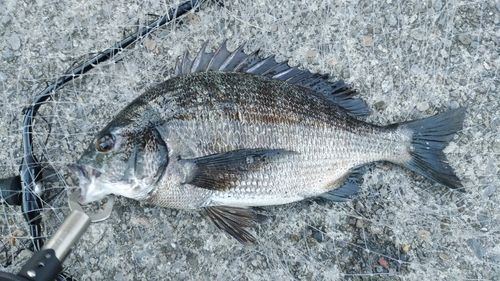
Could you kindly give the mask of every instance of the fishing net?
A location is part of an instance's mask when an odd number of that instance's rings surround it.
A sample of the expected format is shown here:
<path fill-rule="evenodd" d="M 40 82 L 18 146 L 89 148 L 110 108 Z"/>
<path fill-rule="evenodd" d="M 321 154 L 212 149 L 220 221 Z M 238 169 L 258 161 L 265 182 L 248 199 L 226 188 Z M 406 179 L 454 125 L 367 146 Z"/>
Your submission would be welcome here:
<path fill-rule="evenodd" d="M 199 10 L 154 32 L 123 52 L 118 62 L 109 61 L 51 93 L 51 97 L 40 109 L 33 123 L 34 154 L 41 163 L 44 189 L 41 226 L 43 236 L 51 236 L 68 214 L 67 195 L 77 185 L 66 166 L 76 161 L 96 133 L 122 108 L 146 89 L 167 78 L 177 59 L 186 50 L 195 53 L 206 40 L 212 50 L 226 38 L 231 51 L 245 41 L 247 53 L 260 47 L 263 56 L 276 55 L 278 61 L 289 60 L 290 64 L 345 80 L 358 90 L 373 112 L 365 121 L 382 125 L 425 117 L 459 106 L 469 107 L 464 128 L 446 150 L 450 162 L 466 188 L 466 193 L 452 192 L 405 169 L 386 163 L 373 164 L 366 174 L 358 196 L 348 203 L 307 200 L 292 204 L 264 208 L 261 212 L 270 216 L 269 221 L 253 231 L 258 243 L 245 247 L 219 231 L 199 211 L 175 210 L 145 205 L 119 197 L 110 219 L 91 226 L 66 262 L 67 272 L 81 280 L 166 280 L 170 279 L 201 280 L 407 280 L 493 280 L 500 278 L 499 203 L 500 125 L 499 38 L 500 6 L 492 1 L 309 1 L 235 1 L 222 6 L 206 2 Z M 98 2 L 94 1 L 66 2 L 48 0 L 29 3 L 6 1 L 0 4 L 0 46 L 2 57 L 0 68 L 0 140 L 0 179 L 18 175 L 22 157 L 23 109 L 32 103 L 36 93 L 71 69 L 121 40 L 180 3 L 159 1 Z M 6 271 L 16 272 L 31 255 L 31 235 L 20 208 L 3 202 L 0 206 L 0 263 Z"/>

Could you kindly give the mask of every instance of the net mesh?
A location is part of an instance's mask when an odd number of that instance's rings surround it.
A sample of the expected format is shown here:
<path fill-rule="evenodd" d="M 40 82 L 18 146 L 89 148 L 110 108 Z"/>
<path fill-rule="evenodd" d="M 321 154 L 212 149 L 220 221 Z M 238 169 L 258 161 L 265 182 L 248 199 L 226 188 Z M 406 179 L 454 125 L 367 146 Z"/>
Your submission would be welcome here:
<path fill-rule="evenodd" d="M 68 191 L 76 186 L 67 169 L 81 154 L 98 130 L 105 126 L 116 112 L 149 87 L 165 79 L 184 49 L 195 53 L 207 39 L 212 49 L 226 39 L 231 50 L 247 40 L 247 52 L 260 47 L 263 56 L 273 55 L 310 71 L 330 74 L 351 84 L 374 111 L 367 121 L 378 124 L 387 124 L 425 117 L 458 106 L 468 106 L 464 128 L 446 150 L 449 160 L 468 191 L 464 194 L 450 191 L 400 167 L 383 163 L 375 165 L 365 175 L 359 196 L 349 203 L 335 203 L 311 200 L 263 209 L 272 219 L 255 230 L 257 244 L 246 248 L 220 232 L 197 211 L 175 210 L 146 206 L 120 197 L 108 221 L 92 225 L 67 260 L 68 272 L 82 280 L 184 279 L 189 280 L 451 280 L 493 280 L 500 278 L 499 204 L 500 126 L 499 38 L 500 6 L 493 1 L 343 1 L 229 1 L 223 6 L 204 4 L 199 12 L 187 15 L 180 23 L 167 25 L 124 52 L 119 63 L 106 63 L 52 94 L 52 99 L 41 107 L 33 126 L 35 153 L 42 164 L 46 193 L 43 197 L 42 226 L 44 235 L 51 236 L 69 212 L 66 201 Z M 34 94 L 67 70 L 120 40 L 178 3 L 159 1 L 96 2 L 35 1 L 29 3 L 7 0 L 0 4 L 2 63 L 0 67 L 0 140 L 0 178 L 16 175 L 21 159 L 22 109 L 32 102 Z M 16 272 L 31 255 L 28 229 L 19 207 L 2 204 L 0 208 L 0 262 L 6 271 Z"/>

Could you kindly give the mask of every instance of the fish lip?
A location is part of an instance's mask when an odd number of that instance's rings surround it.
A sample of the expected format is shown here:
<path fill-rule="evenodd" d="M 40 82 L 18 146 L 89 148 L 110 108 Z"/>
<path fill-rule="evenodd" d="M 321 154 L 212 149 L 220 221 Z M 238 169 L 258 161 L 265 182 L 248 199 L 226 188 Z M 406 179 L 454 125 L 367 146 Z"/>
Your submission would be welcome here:
<path fill-rule="evenodd" d="M 88 180 L 91 180 L 91 178 L 96 178 L 100 176 L 101 172 L 98 170 L 91 167 L 82 165 L 75 163 L 72 164 L 68 166 L 70 170 L 81 178 L 84 178 Z"/>
<path fill-rule="evenodd" d="M 95 201 L 100 198 L 93 199 L 92 195 L 89 199 L 89 193 L 95 192 L 95 186 L 96 178 L 103 174 L 98 170 L 89 166 L 83 165 L 76 163 L 74 163 L 68 166 L 71 172 L 72 172 L 78 177 L 79 181 L 79 185 L 80 193 L 77 199 L 78 203 L 82 205 L 86 205 L 91 202 Z"/>

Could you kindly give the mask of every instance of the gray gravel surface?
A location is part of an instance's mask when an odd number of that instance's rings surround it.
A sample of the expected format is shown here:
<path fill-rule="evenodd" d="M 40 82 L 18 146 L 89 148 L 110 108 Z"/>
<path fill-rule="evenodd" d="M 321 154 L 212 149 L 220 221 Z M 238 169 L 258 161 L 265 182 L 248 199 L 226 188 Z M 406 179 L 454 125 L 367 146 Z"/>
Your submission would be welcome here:
<path fill-rule="evenodd" d="M 466 193 L 453 192 L 400 167 L 384 163 L 375 164 L 366 175 L 359 196 L 347 204 L 311 200 L 262 209 L 272 218 L 254 231 L 258 242 L 252 246 L 244 246 L 220 232 L 199 212 L 143 206 L 132 200 L 119 198 L 112 215 L 107 221 L 92 225 L 66 262 L 67 271 L 82 280 L 500 280 L 500 175 L 500 81 L 500 2 L 490 1 L 395 0 L 353 1 L 340 0 L 268 1 L 241 1 L 227 1 L 224 7 L 206 3 L 198 13 L 185 16 L 180 24 L 166 26 L 125 52 L 120 63 L 107 63 L 55 93 L 52 101 L 44 106 L 34 128 L 37 153 L 43 153 L 46 166 L 57 171 L 58 178 L 47 184 L 51 197 L 44 209 L 44 232 L 50 236 L 69 212 L 65 202 L 69 188 L 75 186 L 65 167 L 77 159 L 93 136 L 119 110 L 148 87 L 165 79 L 184 49 L 195 53 L 207 39 L 213 49 L 227 38 L 230 50 L 247 41 L 247 52 L 260 47 L 264 56 L 272 55 L 308 70 L 327 74 L 352 84 L 374 111 L 366 120 L 378 124 L 386 124 L 424 117 L 460 106 L 469 107 L 464 128 L 446 150 L 449 160 L 466 188 Z M 141 25 L 156 18 L 150 14 L 161 14 L 179 2 L 165 1 L 65 1 L 45 0 L 30 1 L 4 0 L 0 3 L 0 178 L 17 173 L 21 152 L 22 110 L 45 85 L 75 65 L 117 42 Z M 0 264 L 6 264 L 11 256 L 14 262 L 3 270 L 16 271 L 30 255 L 27 228 L 18 208 L 0 204 Z"/>

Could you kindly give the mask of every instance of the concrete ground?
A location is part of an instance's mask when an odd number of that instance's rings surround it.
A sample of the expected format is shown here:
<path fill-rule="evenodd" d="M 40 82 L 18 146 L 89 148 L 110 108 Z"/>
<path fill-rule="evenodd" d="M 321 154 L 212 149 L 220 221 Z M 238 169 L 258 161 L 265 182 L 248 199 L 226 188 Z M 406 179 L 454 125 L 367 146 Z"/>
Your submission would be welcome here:
<path fill-rule="evenodd" d="M 272 55 L 308 70 L 327 74 L 350 83 L 374 112 L 364 120 L 381 125 L 425 117 L 461 106 L 469 107 L 464 127 L 446 150 L 449 160 L 466 189 L 465 193 L 454 192 L 400 167 L 385 163 L 374 165 L 364 177 L 359 196 L 349 203 L 334 203 L 311 200 L 263 209 L 272 219 L 254 231 L 258 242 L 252 246 L 244 246 L 220 232 L 199 212 L 145 206 L 121 197 L 108 221 L 92 225 L 66 262 L 67 271 L 80 280 L 500 280 L 500 175 L 500 81 L 500 2 L 454 0 L 404 1 L 388 0 L 360 1 L 334 0 L 260 1 L 226 1 L 224 7 L 209 3 L 182 19 L 182 23 L 167 25 L 127 51 L 119 63 L 107 63 L 56 92 L 52 101 L 43 107 L 34 127 L 37 150 L 47 168 L 56 170 L 59 179 L 48 183 L 43 225 L 46 235 L 52 234 L 67 214 L 66 192 L 56 192 L 76 186 L 65 167 L 77 159 L 96 131 L 103 127 L 117 111 L 150 86 L 167 78 L 177 58 L 185 49 L 195 53 L 206 40 L 213 49 L 227 38 L 230 50 L 247 41 L 247 52 L 260 48 L 264 56 Z M 27 1 L 5 0 L 0 3 L 0 145 L 0 179 L 17 173 L 21 155 L 22 110 L 44 86 L 75 65 L 112 45 L 137 28 L 179 3 L 170 1 L 63 1 L 47 0 Z M 0 204 L 0 263 L 4 265 L 13 257 L 12 264 L 1 270 L 16 271 L 30 255 L 27 228 L 18 208 Z"/>

